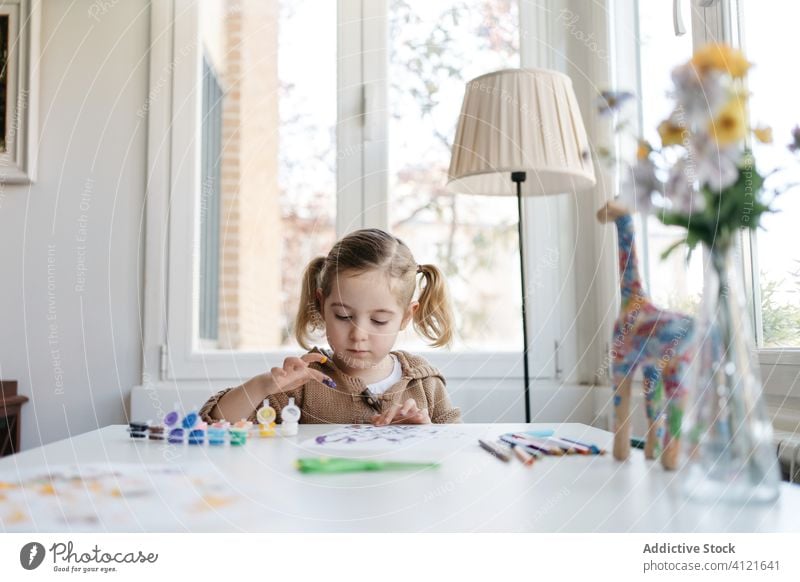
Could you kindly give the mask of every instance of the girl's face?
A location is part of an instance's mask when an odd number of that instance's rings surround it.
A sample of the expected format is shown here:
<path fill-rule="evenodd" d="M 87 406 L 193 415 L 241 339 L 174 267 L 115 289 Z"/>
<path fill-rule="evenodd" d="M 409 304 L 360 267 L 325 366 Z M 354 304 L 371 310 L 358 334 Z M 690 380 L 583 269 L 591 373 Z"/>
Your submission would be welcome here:
<path fill-rule="evenodd" d="M 321 290 L 317 290 L 317 296 L 321 304 L 327 339 L 338 365 L 345 373 L 371 381 L 376 381 L 392 370 L 387 355 L 392 348 L 399 332 L 407 326 L 418 306 L 416 301 L 405 307 L 401 306 L 396 295 L 390 288 L 388 276 L 377 270 L 359 274 L 340 273 L 333 283 L 330 295 L 326 298 L 322 296 Z"/>

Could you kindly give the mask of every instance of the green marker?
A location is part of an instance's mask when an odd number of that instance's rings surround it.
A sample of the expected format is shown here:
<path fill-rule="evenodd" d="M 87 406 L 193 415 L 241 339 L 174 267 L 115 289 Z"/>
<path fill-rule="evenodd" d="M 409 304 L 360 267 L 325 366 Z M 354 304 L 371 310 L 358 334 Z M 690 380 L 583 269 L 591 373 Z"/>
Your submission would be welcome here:
<path fill-rule="evenodd" d="M 321 457 L 319 458 L 300 458 L 295 463 L 296 468 L 302 473 L 336 473 L 364 471 L 401 470 L 435 468 L 439 468 L 439 463 L 429 462 L 401 462 L 366 460 L 331 457 Z"/>

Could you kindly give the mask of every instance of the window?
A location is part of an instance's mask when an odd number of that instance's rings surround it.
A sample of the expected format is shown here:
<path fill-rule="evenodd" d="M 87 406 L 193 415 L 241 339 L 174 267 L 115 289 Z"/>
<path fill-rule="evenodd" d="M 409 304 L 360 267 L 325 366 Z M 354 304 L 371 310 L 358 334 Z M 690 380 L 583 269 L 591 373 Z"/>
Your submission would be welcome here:
<path fill-rule="evenodd" d="M 301 0 L 259 3 L 221 0 L 199 4 L 202 47 L 214 64 L 205 63 L 203 129 L 200 205 L 201 209 L 199 333 L 204 349 L 267 351 L 293 346 L 293 322 L 298 300 L 302 267 L 332 245 L 335 209 L 335 160 L 334 131 L 336 120 L 335 4 Z M 308 51 L 304 43 L 312 36 L 320 52 Z M 224 95 L 218 94 L 217 77 L 224 83 Z"/>
<path fill-rule="evenodd" d="M 754 142 L 752 146 L 763 171 L 789 166 L 794 156 L 783 146 L 789 143 L 791 130 L 799 123 L 797 101 L 800 94 L 800 82 L 795 75 L 786 74 L 785 47 L 774 40 L 791 38 L 794 31 L 792 24 L 800 21 L 800 4 L 786 0 L 772 2 L 768 11 L 763 6 L 749 0 L 741 3 L 742 42 L 749 60 L 755 64 L 748 76 L 753 89 L 750 114 L 753 125 L 761 123 L 772 126 L 775 143 L 771 146 Z M 799 189 L 793 188 L 778 198 L 775 205 L 778 212 L 765 216 L 762 222 L 763 229 L 753 233 L 754 259 L 754 281 L 760 294 L 760 311 L 757 315 L 759 345 L 765 348 L 800 348 L 800 255 L 795 228 L 800 211 Z M 793 170 L 780 174 L 780 180 L 771 182 L 772 187 L 800 182 L 800 171 Z"/>
<path fill-rule="evenodd" d="M 619 62 L 629 53 L 636 55 L 637 63 L 626 68 L 639 72 L 634 76 L 626 75 L 624 65 L 618 75 L 617 86 L 621 89 L 634 89 L 640 97 L 638 126 L 646 139 L 659 143 L 656 126 L 669 112 L 669 102 L 665 94 L 670 85 L 668 71 L 688 59 L 695 47 L 714 41 L 742 46 L 749 60 L 755 64 L 748 75 L 753 91 L 749 112 L 751 125 L 762 123 L 772 126 L 776 143 L 772 146 L 752 144 L 763 171 L 790 164 L 791 154 L 782 146 L 790 142 L 790 131 L 798 122 L 795 104 L 800 84 L 785 68 L 785 51 L 775 38 L 792 38 L 791 24 L 800 16 L 800 8 L 788 0 L 777 1 L 767 11 L 755 0 L 719 0 L 708 7 L 700 7 L 691 2 L 691 15 L 685 12 L 686 36 L 676 36 L 672 24 L 672 3 L 637 0 L 629 5 L 635 15 L 632 27 L 638 32 L 631 34 L 621 27 L 614 32 Z M 778 213 L 764 217 L 762 230 L 742 234 L 741 254 L 750 300 L 765 389 L 770 405 L 779 410 L 793 393 L 800 369 L 800 254 L 796 250 L 791 226 L 800 214 L 796 188 L 777 200 Z M 637 221 L 637 237 L 645 282 L 651 294 L 659 304 L 690 313 L 697 307 L 702 289 L 702 251 L 697 249 L 687 267 L 684 254 L 674 253 L 666 263 L 661 261 L 660 254 L 677 236 L 653 217 Z M 783 176 L 786 182 L 798 182 L 800 172 L 794 171 Z"/>
<path fill-rule="evenodd" d="M 686 22 L 687 32 L 684 36 L 676 36 L 670 23 L 672 16 L 672 4 L 667 2 L 638 2 L 639 71 L 637 95 L 643 138 L 656 145 L 661 143 L 656 128 L 671 112 L 672 102 L 667 95 L 672 86 L 668 72 L 677 65 L 691 58 L 692 52 L 691 22 Z M 656 303 L 665 307 L 691 314 L 696 312 L 702 292 L 702 252 L 693 253 L 687 269 L 686 252 L 674 252 L 665 260 L 661 260 L 661 254 L 680 238 L 682 230 L 663 225 L 657 217 L 638 214 L 636 220 L 636 233 L 642 273 L 647 290 Z"/>
<path fill-rule="evenodd" d="M 468 0 L 457 2 L 446 0 L 390 0 L 389 5 L 389 227 L 410 245 L 418 262 L 435 264 L 445 271 L 459 321 L 456 349 L 519 351 L 522 341 L 516 199 L 451 194 L 445 190 L 450 151 L 466 82 L 485 72 L 520 66 L 517 4 L 509 0 Z M 404 345 L 421 347 L 425 344 L 410 329 L 403 337 Z"/>
<path fill-rule="evenodd" d="M 170 208 L 166 343 L 161 349 L 161 378 L 210 381 L 254 376 L 283 356 L 297 352 L 292 329 L 303 269 L 311 258 L 326 253 L 337 237 L 357 228 L 372 226 L 393 229 L 409 243 L 419 262 L 434 262 L 447 272 L 461 319 L 455 352 L 431 354 L 435 364 L 468 377 L 517 377 L 522 373 L 516 200 L 453 197 L 443 193 L 452 139 L 467 79 L 494 69 L 520 66 L 522 61 L 518 0 L 477 0 L 421 2 L 411 0 L 315 2 L 311 0 L 256 2 L 174 0 L 175 38 L 163 60 L 163 77 L 175 70 L 169 131 L 172 138 L 169 176 Z M 549 318 L 534 339 L 546 348 L 530 351 L 536 377 L 550 377 L 555 368 L 552 345 L 557 332 L 552 301 L 542 299 L 559 293 L 558 252 L 554 240 L 546 250 L 525 255 L 538 257 L 531 286 L 553 286 L 539 302 Z M 423 343 L 411 334 L 400 339 L 399 348 L 418 349 Z M 488 270 L 479 280 L 474 273 Z"/>

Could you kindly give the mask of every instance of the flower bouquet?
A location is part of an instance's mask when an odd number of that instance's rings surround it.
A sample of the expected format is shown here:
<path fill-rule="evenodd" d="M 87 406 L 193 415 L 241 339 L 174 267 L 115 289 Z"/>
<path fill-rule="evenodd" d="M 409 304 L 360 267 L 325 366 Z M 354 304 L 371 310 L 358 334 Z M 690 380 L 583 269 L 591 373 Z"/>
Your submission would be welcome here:
<path fill-rule="evenodd" d="M 773 198 L 793 185 L 778 190 L 764 188 L 767 176 L 759 172 L 748 141 L 751 135 L 764 143 L 773 140 L 770 128 L 748 126 L 746 76 L 751 65 L 740 51 L 717 43 L 699 49 L 689 61 L 672 70 L 674 110 L 657 128 L 662 142 L 659 150 L 640 139 L 635 163 L 627 169 L 622 196 L 638 210 L 655 214 L 664 224 L 684 228 L 685 237 L 665 252 L 663 257 L 685 242 L 691 252 L 699 243 L 706 249 L 704 291 L 699 316 L 696 355 L 690 385 L 689 406 L 682 431 L 687 445 L 684 490 L 692 498 L 740 502 L 773 500 L 777 497 L 779 477 L 771 424 L 762 403 L 760 379 L 744 291 L 741 262 L 734 257 L 740 231 L 757 228 L 763 214 L 771 211 Z M 632 94 L 605 92 L 601 97 L 601 110 L 609 112 L 617 111 Z M 790 149 L 800 149 L 800 130 L 795 129 Z"/>

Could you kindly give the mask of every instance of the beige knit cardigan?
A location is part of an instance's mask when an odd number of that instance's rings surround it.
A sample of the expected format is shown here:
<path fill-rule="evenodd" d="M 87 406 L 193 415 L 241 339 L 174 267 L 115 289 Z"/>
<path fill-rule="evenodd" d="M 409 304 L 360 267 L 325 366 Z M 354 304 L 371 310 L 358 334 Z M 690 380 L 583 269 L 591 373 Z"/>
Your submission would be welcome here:
<path fill-rule="evenodd" d="M 402 403 L 412 397 L 420 408 L 427 408 L 433 423 L 461 423 L 461 413 L 459 408 L 453 407 L 445 387 L 445 380 L 441 373 L 423 358 L 403 351 L 393 351 L 401 366 L 401 379 L 381 395 L 368 394 L 366 384 L 360 379 L 343 373 L 335 364 L 330 351 L 314 348 L 311 352 L 321 353 L 329 357 L 326 364 L 311 363 L 311 367 L 323 372 L 335 381 L 337 388 L 331 388 L 315 380 L 311 380 L 295 390 L 269 396 L 269 403 L 277 412 L 279 423 L 282 408 L 288 404 L 289 397 L 294 397 L 302 412 L 300 423 L 369 424 L 374 415 L 387 410 L 394 403 Z M 200 418 L 209 423 L 217 421 L 209 415 L 222 396 L 234 388 L 225 388 L 208 399 L 199 412 Z M 263 402 L 253 402 L 253 409 L 247 420 L 257 423 L 256 412 L 263 406 Z M 226 419 L 233 422 L 239 419 Z"/>

